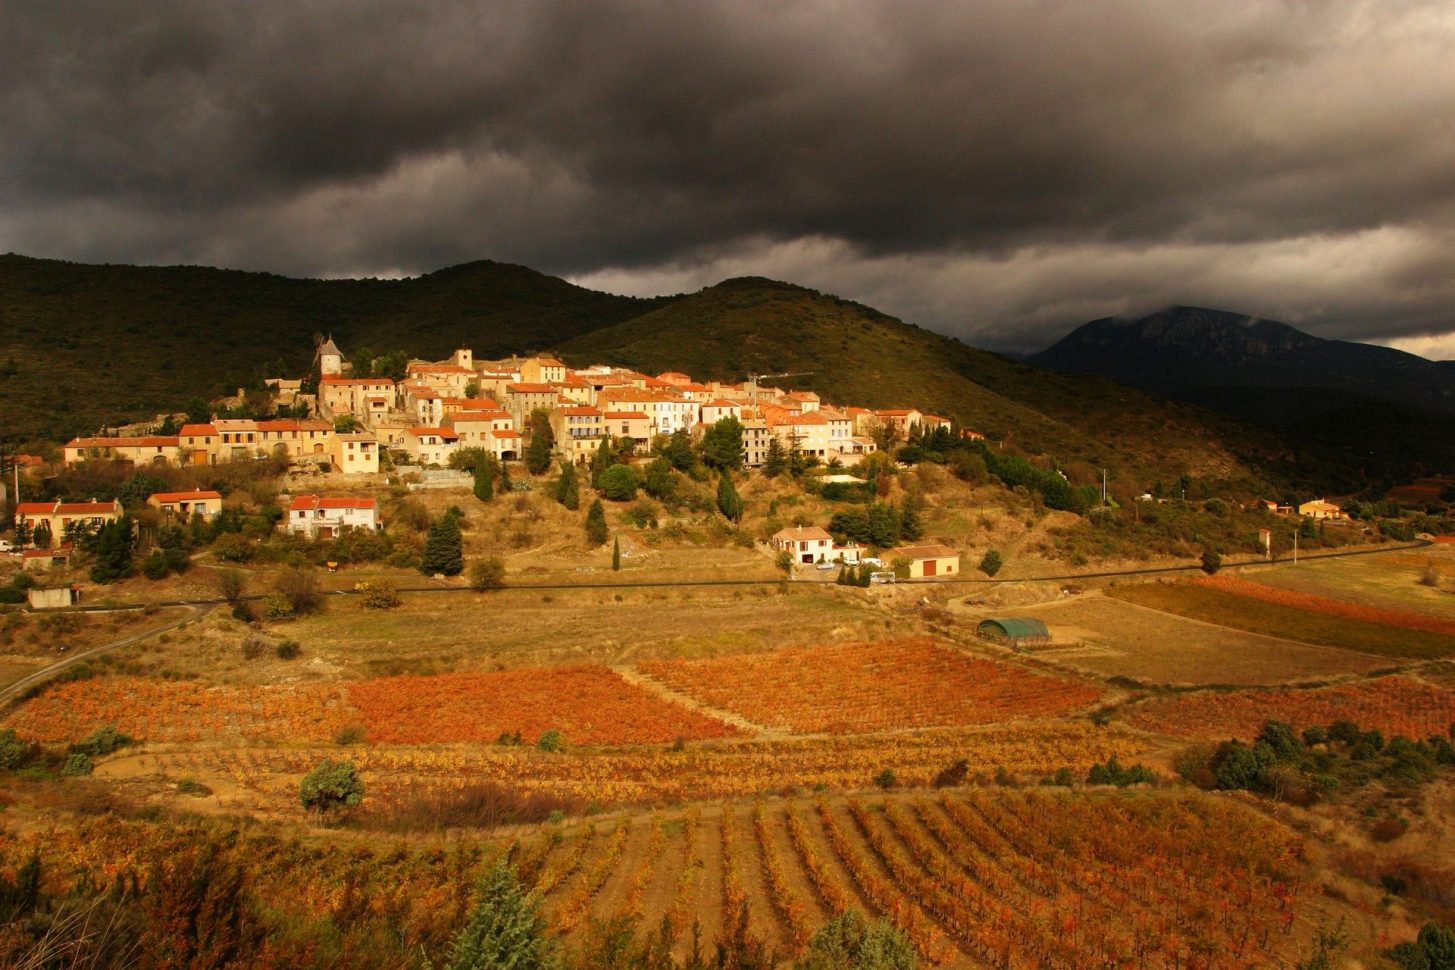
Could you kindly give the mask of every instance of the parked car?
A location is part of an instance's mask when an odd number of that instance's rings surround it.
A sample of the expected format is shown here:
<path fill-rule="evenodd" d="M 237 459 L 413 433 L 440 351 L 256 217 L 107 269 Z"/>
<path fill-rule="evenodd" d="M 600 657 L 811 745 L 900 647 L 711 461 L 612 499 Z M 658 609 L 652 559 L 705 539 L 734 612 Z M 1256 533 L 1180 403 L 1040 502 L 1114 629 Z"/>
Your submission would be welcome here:
<path fill-rule="evenodd" d="M 822 560 L 816 564 L 816 569 L 821 570 L 831 570 L 837 567 L 838 563 L 826 560 Z"/>
<path fill-rule="evenodd" d="M 870 576 L 871 583 L 876 584 L 891 584 L 896 582 L 896 574 L 892 571 L 873 571 Z"/>
<path fill-rule="evenodd" d="M 884 564 L 882 560 L 876 557 L 861 557 L 860 562 L 863 565 L 867 565 L 875 567 L 882 567 Z"/>
<path fill-rule="evenodd" d="M 10 540 L 0 540 L 0 553 L 13 553 L 18 551 Z"/>

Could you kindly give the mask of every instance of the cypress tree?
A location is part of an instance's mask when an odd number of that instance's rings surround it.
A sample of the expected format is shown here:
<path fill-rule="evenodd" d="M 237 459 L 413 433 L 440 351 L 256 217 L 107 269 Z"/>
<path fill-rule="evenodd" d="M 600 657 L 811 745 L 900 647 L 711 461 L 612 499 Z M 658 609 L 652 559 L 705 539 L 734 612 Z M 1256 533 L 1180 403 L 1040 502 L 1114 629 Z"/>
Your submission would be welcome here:
<path fill-rule="evenodd" d="M 32 528 L 28 520 L 24 518 L 17 518 L 14 527 L 14 543 L 17 548 L 23 548 L 30 544 L 34 537 Z"/>
<path fill-rule="evenodd" d="M 556 500 L 567 509 L 574 510 L 579 509 L 579 484 L 574 465 L 570 463 L 563 463 L 561 467 L 561 474 L 556 487 Z"/>
<path fill-rule="evenodd" d="M 494 489 L 494 476 L 493 460 L 483 455 L 476 463 L 474 469 L 474 483 L 473 490 L 476 497 L 483 502 L 488 502 L 493 499 Z"/>
<path fill-rule="evenodd" d="M 481 882 L 479 900 L 451 945 L 447 970 L 491 970 L 507 968 L 514 970 L 542 970 L 555 965 L 546 937 L 546 923 L 539 911 L 538 904 L 522 892 L 514 873 L 502 858 Z"/>
<path fill-rule="evenodd" d="M 609 436 L 604 436 L 601 440 L 597 450 L 592 457 L 590 465 L 592 487 L 599 487 L 600 476 L 616 461 L 612 452 Z"/>
<path fill-rule="evenodd" d="M 731 521 L 736 522 L 740 520 L 743 512 L 743 503 L 732 482 L 730 475 L 725 470 L 720 478 L 717 496 L 717 505 L 722 514 Z"/>
<path fill-rule="evenodd" d="M 585 523 L 586 539 L 589 545 L 594 548 L 604 544 L 608 533 L 604 510 L 600 499 L 595 499 L 588 510 Z"/>
<path fill-rule="evenodd" d="M 536 430 L 533 433 L 525 455 L 525 462 L 527 470 L 531 475 L 539 475 L 546 471 L 550 464 L 551 456 L 551 443 L 545 435 Z"/>
<path fill-rule="evenodd" d="M 923 531 L 922 521 L 920 515 L 920 500 L 917 494 L 911 493 L 906 497 L 900 513 L 899 532 L 901 538 L 912 541 L 921 538 Z"/>
<path fill-rule="evenodd" d="M 500 470 L 499 481 L 499 489 L 501 493 L 509 493 L 513 487 L 510 477 L 508 465 L 502 460 L 499 466 Z"/>
<path fill-rule="evenodd" d="M 619 538 L 613 538 L 612 569 L 615 571 L 619 571 L 621 567 L 621 556 L 620 551 Z"/>
<path fill-rule="evenodd" d="M 428 531 L 425 548 L 420 567 L 421 572 L 427 575 L 442 574 L 450 576 L 458 575 L 464 568 L 461 534 L 455 517 L 447 514 L 431 524 Z"/>

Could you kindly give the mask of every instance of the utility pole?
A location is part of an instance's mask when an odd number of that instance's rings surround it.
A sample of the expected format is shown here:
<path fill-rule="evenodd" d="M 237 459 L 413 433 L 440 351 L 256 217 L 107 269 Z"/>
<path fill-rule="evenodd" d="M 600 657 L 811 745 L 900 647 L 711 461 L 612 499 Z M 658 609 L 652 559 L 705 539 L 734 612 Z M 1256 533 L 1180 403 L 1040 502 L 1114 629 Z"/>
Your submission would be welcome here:
<path fill-rule="evenodd" d="M 1293 563 L 1297 565 L 1298 557 L 1298 531 L 1296 527 L 1293 539 Z"/>
<path fill-rule="evenodd" d="M 1107 504 L 1107 473 L 1105 469 L 1102 469 L 1102 476 L 1101 501 L 1103 506 Z"/>

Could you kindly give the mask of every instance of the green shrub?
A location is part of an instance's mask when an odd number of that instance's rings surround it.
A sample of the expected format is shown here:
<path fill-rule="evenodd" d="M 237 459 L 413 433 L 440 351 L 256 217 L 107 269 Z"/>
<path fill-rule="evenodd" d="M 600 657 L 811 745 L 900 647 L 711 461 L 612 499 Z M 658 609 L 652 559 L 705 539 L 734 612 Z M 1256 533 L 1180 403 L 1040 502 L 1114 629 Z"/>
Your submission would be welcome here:
<path fill-rule="evenodd" d="M 360 804 L 366 791 L 353 762 L 347 760 L 335 761 L 326 758 L 302 779 L 299 790 L 300 800 L 304 807 L 320 815 L 335 813 Z"/>
<path fill-rule="evenodd" d="M 66 756 L 62 769 L 62 776 L 84 776 L 92 774 L 94 770 L 94 762 L 90 756 L 81 752 L 72 752 Z"/>
<path fill-rule="evenodd" d="M 10 771 L 21 767 L 29 760 L 34 746 L 19 737 L 13 729 L 6 728 L 0 731 L 0 769 Z"/>
<path fill-rule="evenodd" d="M 392 584 L 385 582 L 370 583 L 363 594 L 362 601 L 365 607 L 371 609 L 393 609 L 402 605 L 402 601 L 396 589 Z"/>
<path fill-rule="evenodd" d="M 565 740 L 562 732 L 557 729 L 550 729 L 540 734 L 536 746 L 539 750 L 549 752 L 558 752 L 565 749 Z"/>
<path fill-rule="evenodd" d="M 105 756 L 126 745 L 132 743 L 132 738 L 120 732 L 112 724 L 97 729 L 84 739 L 69 746 L 69 751 L 73 753 L 81 753 L 96 757 Z"/>
<path fill-rule="evenodd" d="M 279 659 L 286 660 L 296 659 L 301 654 L 301 647 L 298 641 L 290 639 L 284 639 L 276 646 L 276 654 Z"/>

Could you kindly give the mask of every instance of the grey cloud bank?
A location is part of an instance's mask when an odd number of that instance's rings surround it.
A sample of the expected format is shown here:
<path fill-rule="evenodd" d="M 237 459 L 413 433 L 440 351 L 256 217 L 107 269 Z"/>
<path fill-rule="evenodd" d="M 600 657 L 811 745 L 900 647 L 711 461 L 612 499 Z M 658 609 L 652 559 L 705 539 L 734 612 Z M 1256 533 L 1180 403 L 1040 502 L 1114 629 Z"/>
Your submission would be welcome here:
<path fill-rule="evenodd" d="M 1399 342 L 1437 356 L 1455 355 L 1455 258 L 1455 8 L 1446 2 L 979 3 L 295 3 L 5 4 L 0 15 L 0 250 L 89 261 L 203 263 L 300 275 L 407 275 L 481 257 L 515 261 L 619 293 L 677 292 L 749 272 L 838 292 L 982 346 L 1030 351 L 1092 317 L 1194 302 L 1282 319 L 1324 336 Z"/>

